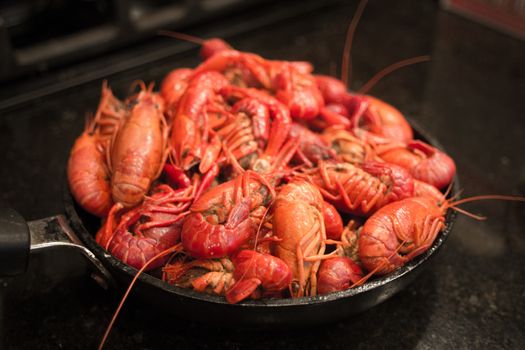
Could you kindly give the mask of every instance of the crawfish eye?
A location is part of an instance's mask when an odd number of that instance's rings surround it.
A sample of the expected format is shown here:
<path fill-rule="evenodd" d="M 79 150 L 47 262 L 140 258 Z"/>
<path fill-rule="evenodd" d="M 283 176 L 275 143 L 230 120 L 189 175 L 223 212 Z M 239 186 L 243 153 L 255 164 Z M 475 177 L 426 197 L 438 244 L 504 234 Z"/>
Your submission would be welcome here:
<path fill-rule="evenodd" d="M 300 285 L 299 282 L 294 280 L 295 281 L 292 281 L 291 285 L 292 293 L 294 294 L 298 293 L 300 289 Z"/>
<path fill-rule="evenodd" d="M 138 100 L 137 98 L 133 98 L 129 100 L 127 106 L 128 109 L 132 109 L 134 106 L 138 104 Z"/>

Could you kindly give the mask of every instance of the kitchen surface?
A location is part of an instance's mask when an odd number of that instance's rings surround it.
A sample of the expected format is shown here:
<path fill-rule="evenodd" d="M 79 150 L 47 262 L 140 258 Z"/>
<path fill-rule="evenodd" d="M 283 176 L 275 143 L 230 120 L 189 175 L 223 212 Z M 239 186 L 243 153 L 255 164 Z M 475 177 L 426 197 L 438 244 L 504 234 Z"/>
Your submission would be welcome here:
<path fill-rule="evenodd" d="M 480 201 L 460 206 L 470 212 L 486 216 L 488 220 L 478 221 L 460 214 L 446 243 L 414 282 L 398 294 L 370 310 L 337 322 L 313 327 L 262 330 L 229 328 L 227 316 L 221 324 L 206 325 L 152 308 L 133 296 L 126 303 L 107 341 L 105 349 L 329 349 L 374 348 L 407 349 L 488 348 L 525 349 L 525 204 L 516 202 Z M 455 161 L 463 198 L 486 194 L 525 195 L 525 42 L 441 9 L 437 1 L 388 1 L 370 0 L 357 28 L 352 51 L 350 89 L 357 90 L 379 71 L 392 63 L 415 56 L 430 55 L 431 61 L 399 69 L 376 84 L 369 93 L 397 107 L 408 118 L 436 138 Z M 71 145 L 83 129 L 85 116 L 97 108 L 102 81 L 105 77 L 117 96 L 126 96 L 131 83 L 137 79 L 159 83 L 165 74 L 176 67 L 195 67 L 199 62 L 197 46 L 172 39 L 156 37 L 105 54 L 108 64 L 123 62 L 123 57 L 154 55 L 162 47 L 183 47 L 178 54 L 159 56 L 153 62 L 94 79 L 75 80 L 86 66 L 100 71 L 100 56 L 35 75 L 34 80 L 47 80 L 59 88 L 47 91 L 29 76 L 0 83 L 0 198 L 30 221 L 62 213 L 66 163 Z M 90 276 L 90 269 L 82 257 L 71 251 L 58 249 L 54 252 L 32 255 L 26 275 L 0 279 L 0 349 L 94 349 L 97 345 L 123 293 L 114 289 L 104 290 Z M 357 1 L 336 2 L 281 13 L 275 3 L 201 23 L 189 25 L 185 32 L 205 37 L 223 36 L 233 47 L 272 59 L 305 60 L 313 64 L 317 73 L 339 75 L 346 30 L 357 6 Z M 38 92 L 22 98 L 24 87 Z M 77 82 L 61 89 L 69 78 Z"/>

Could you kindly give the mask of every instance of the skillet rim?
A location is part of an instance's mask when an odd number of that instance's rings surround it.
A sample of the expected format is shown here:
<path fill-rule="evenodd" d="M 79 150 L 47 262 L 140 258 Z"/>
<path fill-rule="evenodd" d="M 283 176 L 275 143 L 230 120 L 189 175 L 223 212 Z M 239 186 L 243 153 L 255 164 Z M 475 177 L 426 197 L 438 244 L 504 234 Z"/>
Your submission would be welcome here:
<path fill-rule="evenodd" d="M 450 234 L 457 216 L 456 211 L 448 210 L 445 219 L 445 227 L 438 235 L 429 249 L 424 253 L 387 275 L 370 280 L 358 287 L 324 295 L 312 296 L 297 298 L 289 298 L 248 300 L 235 304 L 229 304 L 224 297 L 197 292 L 193 290 L 172 285 L 145 272 L 138 277 L 137 283 L 147 284 L 179 297 L 187 298 L 191 301 L 225 305 L 232 308 L 289 307 L 294 307 L 306 305 L 315 305 L 330 302 L 337 301 L 385 287 L 423 266 L 443 245 Z M 82 242 L 104 264 L 123 272 L 130 280 L 135 276 L 138 270 L 125 264 L 114 257 L 96 243 L 94 237 L 85 226 L 76 208 L 75 201 L 72 196 L 66 179 L 63 189 L 63 197 L 66 215 L 67 219 L 75 232 Z M 415 134 L 415 139 L 422 139 L 440 150 L 445 151 L 441 145 L 434 137 L 430 135 L 416 122 L 407 118 Z M 458 195 L 460 186 L 457 172 L 453 179 L 451 195 Z"/>

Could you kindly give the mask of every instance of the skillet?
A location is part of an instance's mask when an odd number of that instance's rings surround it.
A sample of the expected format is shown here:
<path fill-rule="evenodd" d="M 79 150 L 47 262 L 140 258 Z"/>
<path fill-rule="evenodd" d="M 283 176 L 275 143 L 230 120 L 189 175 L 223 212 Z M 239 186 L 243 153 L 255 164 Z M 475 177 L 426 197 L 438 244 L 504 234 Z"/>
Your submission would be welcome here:
<path fill-rule="evenodd" d="M 446 216 L 445 227 L 438 235 L 431 247 L 424 253 L 388 275 L 370 280 L 359 287 L 322 296 L 287 299 L 274 299 L 250 300 L 233 305 L 227 303 L 224 298 L 200 293 L 168 284 L 156 277 L 145 273 L 139 277 L 133 291 L 143 302 L 182 318 L 229 327 L 252 328 L 299 327 L 331 322 L 366 310 L 386 300 L 403 289 L 419 275 L 443 245 L 450 233 L 457 214 L 450 209 Z M 63 199 L 65 214 L 28 222 L 12 209 L 8 208 L 0 211 L 0 277 L 20 274 L 25 272 L 30 254 L 46 249 L 63 248 L 75 249 L 90 261 L 95 271 L 93 275 L 96 281 L 104 287 L 120 291 L 127 287 L 137 270 L 119 261 L 98 245 L 95 241 L 94 236 L 100 225 L 100 220 L 84 211 L 74 200 L 65 182 Z M 442 146 L 420 127 L 409 121 L 415 132 L 415 138 L 425 141 L 442 150 Z M 457 176 L 455 176 L 451 195 L 456 195 L 460 187 Z"/>

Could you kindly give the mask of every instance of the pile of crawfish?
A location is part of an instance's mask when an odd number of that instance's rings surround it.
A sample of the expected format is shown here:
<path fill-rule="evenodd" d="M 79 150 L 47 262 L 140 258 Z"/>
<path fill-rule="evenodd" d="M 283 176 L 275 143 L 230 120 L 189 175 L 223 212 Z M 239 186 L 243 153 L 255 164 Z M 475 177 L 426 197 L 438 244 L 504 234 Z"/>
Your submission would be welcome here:
<path fill-rule="evenodd" d="M 71 150 L 68 166 L 68 178 L 71 191 L 79 205 L 90 213 L 103 219 L 95 240 L 116 258 L 133 267 L 147 270 L 171 284 L 225 297 L 232 304 L 248 298 L 313 296 L 347 289 L 362 284 L 371 276 L 388 274 L 427 250 L 444 226 L 444 215 L 450 206 L 441 190 L 451 183 L 455 170 L 453 159 L 434 147 L 415 138 L 410 125 L 396 108 L 374 97 L 349 92 L 343 81 L 327 76 L 312 74 L 313 68 L 310 63 L 269 60 L 254 54 L 235 50 L 219 38 L 202 42 L 201 55 L 204 61 L 194 69 L 177 68 L 165 77 L 158 92 L 141 82 L 139 92 L 122 101 L 103 83 L 100 104 Z"/>

